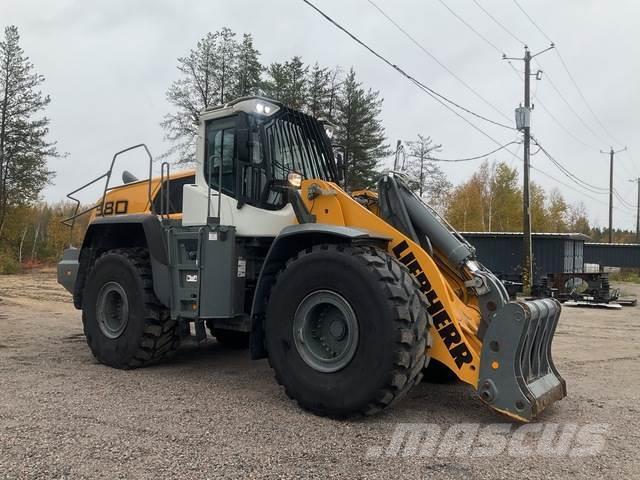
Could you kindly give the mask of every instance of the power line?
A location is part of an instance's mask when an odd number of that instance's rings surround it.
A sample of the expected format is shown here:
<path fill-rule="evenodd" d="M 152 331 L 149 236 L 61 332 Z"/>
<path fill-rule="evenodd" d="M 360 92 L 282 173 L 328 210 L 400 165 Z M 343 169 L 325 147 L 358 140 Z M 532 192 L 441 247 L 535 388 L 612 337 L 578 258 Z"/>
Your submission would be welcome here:
<path fill-rule="evenodd" d="M 609 189 L 593 185 L 583 180 L 565 167 L 548 152 L 540 143 L 536 138 L 532 136 L 534 143 L 539 146 L 541 150 L 547 157 L 562 173 L 573 181 L 577 184 L 593 193 L 599 194 L 603 194 L 608 193 Z"/>
<path fill-rule="evenodd" d="M 479 8 L 495 23 L 504 31 L 514 39 L 522 45 L 527 45 L 499 21 L 489 12 L 476 0 L 473 0 L 474 4 Z"/>
<path fill-rule="evenodd" d="M 607 206 L 606 202 L 596 198 L 564 182 L 560 181 L 557 177 L 547 173 L 531 164 L 531 169 L 532 169 L 542 174 L 552 180 L 567 188 L 568 188 L 581 195 L 605 206 Z M 614 209 L 618 210 L 623 213 L 630 214 L 632 213 L 614 206 Z"/>
<path fill-rule="evenodd" d="M 512 169 L 513 168 L 514 160 L 518 162 L 520 161 L 520 158 L 518 156 L 520 153 L 520 149 L 522 145 L 522 143 L 518 142 L 518 146 L 517 146 L 515 154 L 514 153 L 511 159 L 509 159 L 509 165 Z"/>
<path fill-rule="evenodd" d="M 542 101 L 540 98 L 536 98 L 536 104 L 540 106 L 545 112 L 563 131 L 577 142 L 586 147 L 593 150 L 600 150 L 594 146 L 587 143 L 578 137 L 551 112 Z M 520 74 L 516 68 L 509 59 L 507 62 L 515 74 L 519 79 L 522 83 L 524 81 Z M 548 74 L 545 75 L 550 78 Z M 539 66 L 541 66 L 537 61 Z"/>
<path fill-rule="evenodd" d="M 372 0 L 367 0 L 369 4 L 370 4 L 376 9 L 391 23 L 413 43 L 457 80 L 477 97 L 497 113 L 508 121 L 512 119 L 495 107 L 495 105 L 489 101 L 461 78 L 442 62 L 419 42 Z"/>
<path fill-rule="evenodd" d="M 454 16 L 468 28 L 484 41 L 496 51 L 501 55 L 505 53 L 485 36 L 477 30 L 459 15 L 444 2 L 444 0 L 439 0 L 440 3 Z"/>
<path fill-rule="evenodd" d="M 630 150 L 632 149 L 628 149 L 624 152 L 626 153 L 626 157 L 629 160 L 631 165 L 638 173 L 637 175 L 635 174 L 631 176 L 637 177 L 640 177 L 640 170 L 634 160 L 633 155 L 632 157 Z"/>
<path fill-rule="evenodd" d="M 602 129 L 613 141 L 619 145 L 623 145 L 623 143 L 616 139 L 608 130 L 590 105 L 570 70 L 559 49 L 555 48 L 556 52 L 561 63 L 564 69 L 582 100 L 596 121 Z M 516 5 L 542 35 L 551 42 L 551 39 L 516 0 L 513 0 Z"/>
<path fill-rule="evenodd" d="M 547 72 L 545 75 L 547 79 L 553 90 L 557 93 L 560 98 L 574 115 L 589 132 L 601 140 L 606 143 L 599 134 L 594 131 L 576 111 L 571 104 L 566 98 L 564 94 L 560 90 L 553 81 L 550 75 Z M 536 64 L 542 69 L 542 65 L 536 60 Z M 598 150 L 597 147 L 593 149 Z"/>
<path fill-rule="evenodd" d="M 482 155 L 471 157 L 456 159 L 445 159 L 429 157 L 428 158 L 430 161 L 455 163 L 460 162 L 464 162 L 476 160 L 484 158 L 506 148 L 511 145 L 516 144 L 522 143 L 518 141 L 512 141 L 495 149 Z"/>
<path fill-rule="evenodd" d="M 560 60 L 562 65 L 577 91 L 580 96 L 590 112 L 600 126 L 603 130 L 613 141 L 619 145 L 623 144 L 613 136 L 607 129 L 596 114 L 580 88 L 577 83 L 570 71 L 564 59 L 559 50 L 556 49 L 556 52 Z"/>
<path fill-rule="evenodd" d="M 531 169 L 539 172 L 563 186 L 572 190 L 596 202 L 606 206 L 607 203 L 588 194 L 583 191 L 576 188 L 560 180 L 555 176 L 549 174 L 533 165 L 531 165 Z"/>
<path fill-rule="evenodd" d="M 593 193 L 600 194 L 604 194 L 608 191 L 601 187 L 597 187 L 586 182 L 575 175 L 549 154 L 542 146 L 538 144 L 539 148 L 538 152 L 543 151 L 544 153 L 561 172 L 579 186 Z M 445 4 L 443 0 L 439 0 L 442 5 L 454 16 L 492 48 L 499 53 L 500 49 L 492 42 L 474 28 L 454 11 Z M 538 99 L 538 102 L 549 116 L 570 136 L 575 140 L 590 149 L 597 149 L 580 139 L 574 134 L 552 114 L 550 110 Z M 485 9 L 475 0 L 475 4 L 498 25 L 517 41 L 523 44 L 525 43 L 517 37 Z M 567 103 L 571 110 L 588 129 L 598 137 L 600 136 L 594 132 L 575 111 L 549 77 L 550 83 L 564 102 Z M 507 62 L 521 82 L 522 78 L 511 62 Z M 549 36 L 544 36 L 553 44 Z M 532 19 L 529 20 L 534 23 Z"/>
<path fill-rule="evenodd" d="M 616 197 L 623 205 L 628 207 L 635 210 L 636 206 L 626 201 L 619 192 L 615 189 L 614 188 L 613 192 Z"/>
<path fill-rule="evenodd" d="M 306 4 L 312 8 L 329 22 L 346 34 L 356 42 L 382 61 L 405 77 L 433 98 L 466 122 L 473 128 L 491 140 L 498 145 L 502 144 L 497 140 L 456 111 L 447 104 L 450 104 L 476 117 L 493 124 L 511 130 L 515 130 L 515 128 L 505 125 L 487 118 L 468 109 L 460 105 L 422 83 L 409 74 L 397 65 L 393 63 L 376 51 L 370 47 L 344 27 L 339 24 L 325 13 L 308 0 L 301 0 Z"/>
<path fill-rule="evenodd" d="M 555 123 L 572 138 L 576 141 L 589 149 L 598 150 L 598 148 L 588 144 L 579 138 L 568 129 L 545 105 L 538 97 L 536 101 Z M 498 47 L 459 15 L 444 2 L 444 0 L 439 0 L 440 3 L 454 16 L 468 28 L 497 52 L 499 53 L 503 53 L 499 47 Z M 524 81 L 519 72 L 510 60 L 506 62 L 521 82 Z"/>
<path fill-rule="evenodd" d="M 536 102 L 561 129 L 577 142 L 586 147 L 593 150 L 598 150 L 598 148 L 592 145 L 590 145 L 578 137 L 556 117 L 545 105 L 539 98 L 536 98 Z M 500 49 L 497 47 L 479 32 L 476 30 L 455 12 L 445 4 L 443 0 L 439 0 L 442 5 L 452 14 L 493 48 L 500 53 Z M 524 81 L 519 72 L 510 60 L 507 60 L 507 63 L 520 81 Z M 552 84 L 548 72 L 546 75 Z M 558 92 L 564 100 L 564 99 L 558 90 Z"/>
<path fill-rule="evenodd" d="M 627 160 L 624 162 L 620 162 L 620 163 L 624 168 L 629 175 L 633 177 L 637 175 L 632 172 L 634 166 L 635 166 L 631 160 L 630 164 L 626 162 L 627 161 L 629 161 L 630 157 L 623 156 L 622 159 Z M 618 170 L 615 173 L 619 174 Z"/>
<path fill-rule="evenodd" d="M 529 20 L 534 26 L 550 43 L 555 43 L 551 39 L 536 23 L 521 6 L 517 1 L 518 0 L 513 0 L 516 5 L 521 11 Z"/>

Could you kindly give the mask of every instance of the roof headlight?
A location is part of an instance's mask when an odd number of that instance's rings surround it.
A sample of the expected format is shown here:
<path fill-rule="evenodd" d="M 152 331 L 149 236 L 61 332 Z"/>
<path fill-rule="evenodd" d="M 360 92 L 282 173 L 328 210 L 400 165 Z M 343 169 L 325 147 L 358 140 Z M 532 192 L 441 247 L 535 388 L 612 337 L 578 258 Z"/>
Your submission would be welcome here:
<path fill-rule="evenodd" d="M 334 130 L 333 126 L 326 124 L 325 125 L 325 132 L 328 138 L 331 140 L 334 134 Z"/>

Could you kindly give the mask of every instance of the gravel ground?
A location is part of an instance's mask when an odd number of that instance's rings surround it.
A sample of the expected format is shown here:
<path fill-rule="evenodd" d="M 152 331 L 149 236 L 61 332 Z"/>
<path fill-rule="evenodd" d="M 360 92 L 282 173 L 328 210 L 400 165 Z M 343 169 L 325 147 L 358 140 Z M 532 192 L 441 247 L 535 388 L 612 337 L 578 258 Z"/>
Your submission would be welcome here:
<path fill-rule="evenodd" d="M 406 399 L 382 415 L 342 422 L 312 416 L 296 407 L 279 388 L 266 361 L 250 361 L 246 351 L 226 351 L 214 341 L 184 346 L 170 361 L 154 367 L 131 371 L 119 371 L 97 364 L 84 341 L 79 313 L 72 307 L 69 295 L 56 285 L 52 271 L 15 276 L 0 276 L 0 478 L 320 478 L 341 477 L 364 478 L 640 478 L 640 466 L 637 461 L 640 439 L 638 432 L 640 366 L 639 362 L 640 306 L 616 311 L 565 308 L 554 343 L 554 360 L 568 383 L 569 397 L 547 409 L 540 422 L 562 424 L 608 423 L 605 448 L 599 455 L 582 458 L 567 456 L 533 456 L 518 458 L 505 452 L 494 457 L 446 456 L 367 456 L 368 449 L 388 446 L 397 423 L 435 423 L 444 430 L 453 424 L 468 423 L 484 425 L 508 421 L 483 406 L 469 387 L 459 384 L 449 385 L 419 384 Z M 638 286 L 626 285 L 625 293 L 640 294 Z"/>

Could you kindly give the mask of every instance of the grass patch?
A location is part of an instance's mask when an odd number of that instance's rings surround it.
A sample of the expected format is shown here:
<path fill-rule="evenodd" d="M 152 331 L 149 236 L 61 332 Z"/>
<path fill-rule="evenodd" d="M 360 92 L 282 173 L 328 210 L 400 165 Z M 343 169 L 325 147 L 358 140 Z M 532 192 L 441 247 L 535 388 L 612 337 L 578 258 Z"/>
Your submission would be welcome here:
<path fill-rule="evenodd" d="M 9 255 L 0 253 L 0 274 L 13 274 L 21 272 L 21 267 L 19 263 L 13 258 Z"/>
<path fill-rule="evenodd" d="M 626 270 L 628 271 L 623 271 L 615 273 L 610 273 L 609 276 L 610 281 L 617 282 L 626 282 L 640 284 L 640 272 L 633 270 Z"/>

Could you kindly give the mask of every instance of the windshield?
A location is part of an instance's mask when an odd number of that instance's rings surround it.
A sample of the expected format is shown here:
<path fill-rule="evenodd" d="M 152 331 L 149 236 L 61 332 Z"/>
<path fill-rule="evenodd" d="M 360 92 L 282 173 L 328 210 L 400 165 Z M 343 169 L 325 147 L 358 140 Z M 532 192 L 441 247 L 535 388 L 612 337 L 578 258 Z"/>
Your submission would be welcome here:
<path fill-rule="evenodd" d="M 336 181 L 336 171 L 332 151 L 321 124 L 316 120 L 303 114 L 289 110 L 265 124 L 266 144 L 271 157 L 272 173 L 274 179 L 285 180 L 289 171 L 295 171 L 302 174 L 304 178 L 316 178 L 331 181 Z"/>

